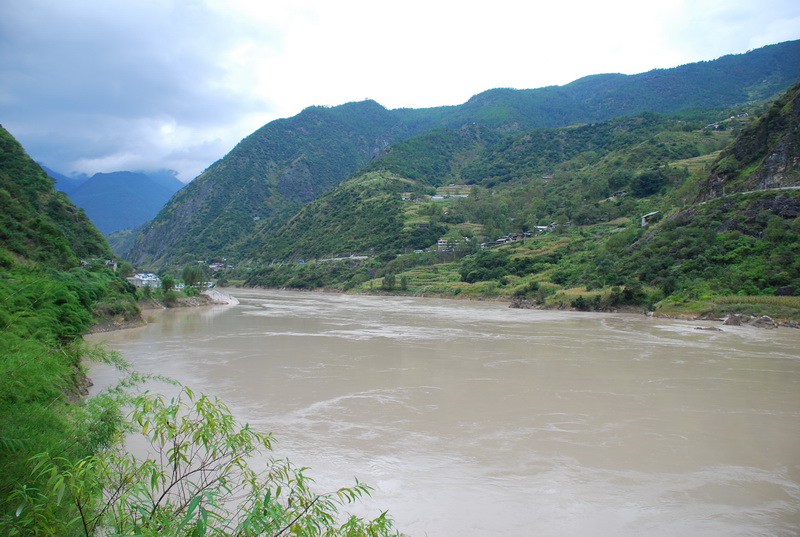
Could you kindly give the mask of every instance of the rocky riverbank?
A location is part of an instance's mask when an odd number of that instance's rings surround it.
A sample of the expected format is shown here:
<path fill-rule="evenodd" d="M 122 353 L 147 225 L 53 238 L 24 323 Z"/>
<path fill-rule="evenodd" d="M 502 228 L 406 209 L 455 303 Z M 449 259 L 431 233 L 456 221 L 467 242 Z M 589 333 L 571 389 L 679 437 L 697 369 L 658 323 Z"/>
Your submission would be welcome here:
<path fill-rule="evenodd" d="M 724 317 L 716 317 L 707 313 L 699 314 L 669 314 L 647 311 L 635 306 L 629 306 L 611 310 L 610 313 L 642 313 L 650 317 L 675 319 L 693 321 L 717 321 L 726 326 L 749 326 L 766 329 L 772 329 L 780 327 L 793 328 L 800 328 L 800 324 L 796 321 L 778 321 L 767 315 L 730 314 Z M 552 305 L 541 305 L 529 299 L 521 298 L 513 298 L 509 306 L 510 308 L 525 309 L 568 309 L 578 311 L 573 308 L 560 307 Z"/>

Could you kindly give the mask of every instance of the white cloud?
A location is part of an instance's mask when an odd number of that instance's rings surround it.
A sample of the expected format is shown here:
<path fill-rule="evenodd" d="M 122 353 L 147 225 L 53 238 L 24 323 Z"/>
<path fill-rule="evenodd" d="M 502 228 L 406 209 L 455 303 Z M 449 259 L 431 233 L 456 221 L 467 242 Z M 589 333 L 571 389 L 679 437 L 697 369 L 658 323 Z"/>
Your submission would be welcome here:
<path fill-rule="evenodd" d="M 173 168 L 184 181 L 194 177 L 254 130 L 272 119 L 291 116 L 310 105 L 334 105 L 370 97 L 390 108 L 460 104 L 476 93 L 495 87 L 531 88 L 566 83 L 582 76 L 603 72 L 634 73 L 703 60 L 800 37 L 800 6 L 793 0 L 764 0 L 756 5 L 748 0 L 666 0 L 654 3 L 635 0 L 532 2 L 501 0 L 481 4 L 439 0 L 408 0 L 400 4 L 362 0 L 163 0 L 29 0 L 25 2 L 4 2 L 0 8 L 0 120 L 36 159 L 59 171 L 91 173 L 119 169 Z"/>

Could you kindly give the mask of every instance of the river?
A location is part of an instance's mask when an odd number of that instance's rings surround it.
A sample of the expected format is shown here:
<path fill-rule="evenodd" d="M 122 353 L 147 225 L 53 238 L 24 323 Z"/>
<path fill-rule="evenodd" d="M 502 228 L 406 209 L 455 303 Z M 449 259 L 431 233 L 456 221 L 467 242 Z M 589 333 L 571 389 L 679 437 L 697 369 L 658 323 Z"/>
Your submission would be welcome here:
<path fill-rule="evenodd" d="M 224 399 L 239 419 L 276 436 L 276 453 L 309 468 L 321 491 L 352 485 L 354 477 L 374 487 L 373 496 L 353 512 L 374 517 L 387 508 L 400 530 L 414 537 L 536 536 L 541 537 L 715 537 L 800 535 L 800 330 L 724 326 L 720 332 L 695 329 L 712 324 L 648 318 L 644 316 L 509 309 L 504 303 L 234 289 L 239 305 L 163 311 L 146 327 L 92 336 L 106 341 L 139 371 L 168 375 L 195 389 Z M 90 369 L 97 390 L 110 383 L 115 374 L 104 365 Z"/>

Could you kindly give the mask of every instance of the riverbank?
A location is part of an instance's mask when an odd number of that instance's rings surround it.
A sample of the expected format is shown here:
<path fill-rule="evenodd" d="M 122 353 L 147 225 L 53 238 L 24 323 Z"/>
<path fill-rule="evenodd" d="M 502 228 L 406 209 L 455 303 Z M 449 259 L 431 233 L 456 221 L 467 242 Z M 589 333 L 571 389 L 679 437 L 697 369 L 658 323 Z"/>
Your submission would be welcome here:
<path fill-rule="evenodd" d="M 750 326 L 767 329 L 776 328 L 791 328 L 800 329 L 800 323 L 794 317 L 799 317 L 795 307 L 787 315 L 787 309 L 766 301 L 774 297 L 720 297 L 720 301 L 723 306 L 707 301 L 681 305 L 673 303 L 668 304 L 669 308 L 650 310 L 640 305 L 630 305 L 622 304 L 610 309 L 593 310 L 576 308 L 563 301 L 539 303 L 529 298 L 492 295 L 481 296 L 463 293 L 456 294 L 436 292 L 428 289 L 423 292 L 415 291 L 402 292 L 382 290 L 368 291 L 362 289 L 346 291 L 334 288 L 301 289 L 235 286 L 244 289 L 259 289 L 311 293 L 349 294 L 369 296 L 391 296 L 421 298 L 432 298 L 462 301 L 492 302 L 507 303 L 510 309 L 524 309 L 549 310 L 617 314 L 615 313 L 635 314 L 656 318 L 702 322 L 718 322 L 723 325 L 732 326 Z M 797 297 L 778 297 L 789 301 Z M 731 298 L 738 299 L 734 303 Z M 753 307 L 748 311 L 748 305 Z"/>
<path fill-rule="evenodd" d="M 137 316 L 132 318 L 113 318 L 93 325 L 87 333 L 100 333 L 146 326 L 148 323 L 142 315 L 143 311 L 148 311 L 178 308 L 211 306 L 230 305 L 235 305 L 240 302 L 234 297 L 215 289 L 209 289 L 191 297 L 178 297 L 168 304 L 152 298 L 142 300 L 139 304 L 141 310 Z"/>

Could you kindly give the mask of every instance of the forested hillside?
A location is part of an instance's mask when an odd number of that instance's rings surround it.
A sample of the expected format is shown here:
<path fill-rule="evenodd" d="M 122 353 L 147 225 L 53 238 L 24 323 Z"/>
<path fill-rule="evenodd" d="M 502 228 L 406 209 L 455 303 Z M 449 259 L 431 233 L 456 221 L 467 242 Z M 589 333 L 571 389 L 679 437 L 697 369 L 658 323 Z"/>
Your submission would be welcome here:
<path fill-rule="evenodd" d="M 11 512 L 19 506 L 12 500 L 11 491 L 30 470 L 29 456 L 46 451 L 68 458 L 78 458 L 90 453 L 107 440 L 108 426 L 116 418 L 99 407 L 87 407 L 75 404 L 84 383 L 81 362 L 84 351 L 78 339 L 93 323 L 106 318 L 139 315 L 131 286 L 114 275 L 103 263 L 112 255 L 101 233 L 93 226 L 83 211 L 76 208 L 63 193 L 54 191 L 53 182 L 40 167 L 27 156 L 17 141 L 5 129 L 0 129 L 0 325 L 3 335 L 0 341 L 0 523 L 4 523 Z M 31 480 L 31 487 L 42 484 Z"/>
<path fill-rule="evenodd" d="M 7 253 L 16 257 L 49 264 L 62 268 L 78 265 L 78 257 L 110 257 L 110 248 L 83 212 L 75 207 L 64 194 L 55 192 L 52 179 L 34 162 L 27 157 L 18 142 L 4 129 L 0 128 L 0 201 L 4 209 L 0 213 L 0 240 Z"/>
<path fill-rule="evenodd" d="M 214 164 L 175 196 L 143 232 L 136 242 L 130 257 L 140 264 L 160 264 L 167 260 L 183 262 L 213 256 L 234 256 L 241 252 L 243 245 L 254 233 L 283 223 L 309 201 L 336 184 L 406 132 L 396 115 L 370 100 L 333 108 L 311 107 L 293 118 L 271 122 L 245 139 L 226 157 Z"/>
<path fill-rule="evenodd" d="M 768 311 L 787 319 L 800 319 L 800 247 L 800 190 L 794 190 L 800 168 L 797 133 L 800 85 L 796 85 L 773 103 L 748 108 L 749 112 L 727 113 L 712 124 L 648 113 L 594 124 L 502 135 L 475 125 L 468 129 L 434 131 L 397 143 L 355 175 L 307 206 L 295 219 L 263 241 L 253 265 L 263 267 L 238 274 L 250 285 L 313 287 L 470 296 L 505 297 L 522 306 L 565 307 L 602 310 L 628 308 L 688 314 Z M 719 189 L 720 169 L 736 170 L 725 175 L 728 191 Z M 308 264 L 308 256 L 338 259 Z M 296 261 L 305 256 L 305 264 L 273 262 Z"/>
<path fill-rule="evenodd" d="M 326 257 L 348 252 L 405 253 L 434 246 L 439 238 L 470 239 L 478 243 L 514 232 L 523 233 L 556 221 L 585 225 L 626 217 L 639 206 L 639 200 L 679 186 L 689 177 L 685 166 L 669 166 L 675 162 L 722 150 L 732 139 L 733 130 L 709 130 L 681 120 L 649 113 L 595 124 L 555 129 L 539 129 L 505 136 L 475 124 L 457 130 L 439 129 L 398 142 L 350 178 L 312 202 L 281 229 L 257 236 L 254 253 L 261 262 Z M 467 197 L 434 201 L 435 188 L 450 185 Z M 623 190 L 625 195 L 612 196 Z"/>
<path fill-rule="evenodd" d="M 129 255 L 134 262 L 152 267 L 215 256 L 241 260 L 261 254 L 255 251 L 265 249 L 254 237 L 268 237 L 292 218 L 304 205 L 354 173 L 385 150 L 400 153 L 408 149 L 393 143 L 439 128 L 457 131 L 473 124 L 481 127 L 482 144 L 491 143 L 495 137 L 546 127 L 556 128 L 607 121 L 615 117 L 652 112 L 674 115 L 679 112 L 684 119 L 705 124 L 736 108 L 778 95 L 800 77 L 800 42 L 788 42 L 716 60 L 634 75 L 595 75 L 564 86 L 525 90 L 495 89 L 479 94 L 462 105 L 418 110 L 407 109 L 387 110 L 372 100 L 330 108 L 310 107 L 295 117 L 269 123 L 247 138 L 172 199 L 138 238 Z M 429 151 L 415 172 L 429 182 L 450 171 L 441 167 L 460 167 L 461 163 L 442 160 Z M 515 171 L 488 170 L 499 181 L 509 180 Z M 480 168 L 473 168 L 469 181 L 484 183 Z"/>

